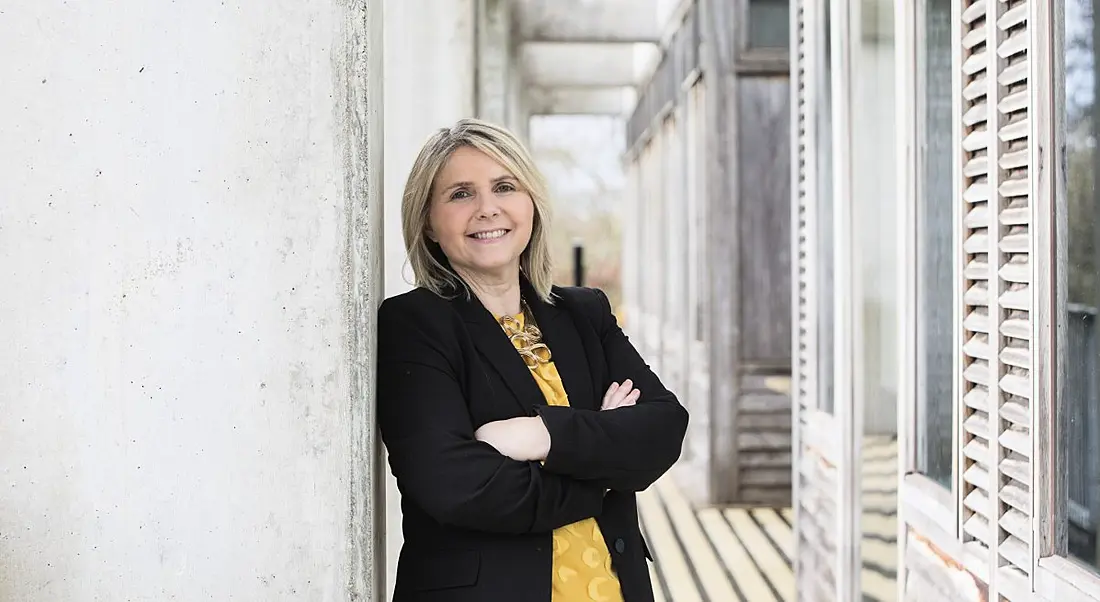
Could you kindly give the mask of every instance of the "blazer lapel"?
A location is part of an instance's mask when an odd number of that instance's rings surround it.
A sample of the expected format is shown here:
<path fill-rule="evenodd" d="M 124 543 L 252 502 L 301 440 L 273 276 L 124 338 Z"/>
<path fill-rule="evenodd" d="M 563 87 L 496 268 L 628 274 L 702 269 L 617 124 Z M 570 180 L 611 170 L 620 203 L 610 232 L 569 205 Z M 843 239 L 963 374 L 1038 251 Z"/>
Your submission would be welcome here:
<path fill-rule="evenodd" d="M 542 333 L 544 342 L 551 349 L 552 359 L 563 382 L 571 407 L 582 409 L 598 409 L 599 405 L 596 400 L 603 397 L 594 391 L 584 346 L 578 333 L 578 329 L 569 313 L 559 306 L 545 303 L 538 299 L 533 290 L 525 282 L 524 291 L 528 304 L 535 315 L 535 320 Z"/>
<path fill-rule="evenodd" d="M 584 345 L 569 312 L 560 307 L 545 303 L 539 299 L 525 278 L 521 278 L 522 293 L 534 315 L 535 321 L 543 335 L 543 340 L 550 349 L 553 361 L 563 382 L 571 407 L 582 409 L 598 409 L 602 391 L 597 391 L 596 377 L 588 363 Z M 492 315 L 475 297 L 466 298 L 465 291 L 454 296 L 454 303 L 467 325 L 475 346 L 501 376 L 525 414 L 534 416 L 534 406 L 546 404 L 546 400 L 525 363 Z"/>
<path fill-rule="evenodd" d="M 475 345 L 488 362 L 500 375 L 525 414 L 533 415 L 535 405 L 545 405 L 545 399 L 525 363 L 499 324 L 488 310 L 474 296 L 467 300 L 462 292 L 453 300 L 468 326 L 468 330 Z"/>

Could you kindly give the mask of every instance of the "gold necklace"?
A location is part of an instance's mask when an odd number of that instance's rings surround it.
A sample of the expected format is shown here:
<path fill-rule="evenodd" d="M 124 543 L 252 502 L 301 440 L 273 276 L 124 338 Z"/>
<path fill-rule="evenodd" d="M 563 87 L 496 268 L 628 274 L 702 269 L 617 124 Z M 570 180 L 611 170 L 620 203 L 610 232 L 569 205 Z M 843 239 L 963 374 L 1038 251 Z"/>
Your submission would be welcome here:
<path fill-rule="evenodd" d="M 525 300 L 521 298 L 521 311 L 524 316 L 524 322 L 523 327 L 513 316 L 507 315 L 500 318 L 500 323 L 513 345 L 517 350 L 526 365 L 533 370 L 539 365 L 548 363 L 551 359 L 550 349 L 542 342 L 542 334 L 534 320 L 534 316 Z"/>

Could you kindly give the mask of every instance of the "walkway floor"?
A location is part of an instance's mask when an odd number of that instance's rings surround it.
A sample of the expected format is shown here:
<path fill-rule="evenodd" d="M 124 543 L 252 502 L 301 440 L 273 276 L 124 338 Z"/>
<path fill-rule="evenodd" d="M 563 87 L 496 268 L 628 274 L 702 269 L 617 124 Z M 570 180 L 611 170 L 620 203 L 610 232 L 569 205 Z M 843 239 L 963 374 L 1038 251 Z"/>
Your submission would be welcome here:
<path fill-rule="evenodd" d="M 790 508 L 693 508 L 669 477 L 665 477 L 639 496 L 639 508 L 644 534 L 655 558 L 650 566 L 657 602 L 783 602 L 796 600 L 791 560 L 794 546 L 793 517 Z M 896 443 L 889 439 L 868 439 L 864 449 L 862 542 L 861 553 L 864 559 L 861 580 L 864 602 L 896 600 L 896 474 L 893 467 L 896 462 Z"/>

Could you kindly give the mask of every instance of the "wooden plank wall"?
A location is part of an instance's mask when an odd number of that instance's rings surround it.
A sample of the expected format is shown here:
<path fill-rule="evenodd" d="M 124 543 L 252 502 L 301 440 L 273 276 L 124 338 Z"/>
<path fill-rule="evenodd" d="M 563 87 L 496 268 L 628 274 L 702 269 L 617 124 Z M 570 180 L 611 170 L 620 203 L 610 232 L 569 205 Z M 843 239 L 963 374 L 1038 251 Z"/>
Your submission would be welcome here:
<path fill-rule="evenodd" d="M 741 307 L 738 317 L 740 372 L 736 417 L 740 482 L 735 496 L 737 503 L 789 505 L 791 486 L 792 407 L 788 393 L 767 388 L 764 378 L 774 374 L 790 375 L 792 319 L 791 257 L 790 104 L 789 76 L 752 75 L 738 78 L 738 172 L 744 175 L 738 181 L 740 266 L 738 292 Z"/>
<path fill-rule="evenodd" d="M 739 459 L 740 491 L 737 504 L 779 507 L 789 505 L 791 500 L 792 450 L 793 445 L 791 415 L 792 409 L 789 393 L 777 391 L 770 385 L 766 376 L 750 374 L 743 377 L 740 382 L 740 389 L 737 438 Z"/>
<path fill-rule="evenodd" d="M 626 303 L 631 313 L 631 330 L 656 372 L 683 396 L 693 416 L 679 477 L 696 503 L 788 504 L 790 500 L 791 405 L 787 393 L 768 389 L 762 379 L 778 374 L 789 377 L 791 364 L 790 129 L 789 77 L 784 61 L 769 72 L 758 64 L 749 70 L 739 63 L 738 23 L 747 15 L 745 2 L 699 0 L 687 10 L 628 122 L 628 157 L 638 180 L 629 227 L 639 235 L 630 238 Z"/>
<path fill-rule="evenodd" d="M 738 226 L 740 247 L 740 314 L 741 358 L 746 370 L 775 372 L 789 374 L 791 357 L 791 256 L 790 102 L 789 75 L 742 76 L 738 82 L 738 171 L 743 174 L 738 187 L 740 213 Z"/>
<path fill-rule="evenodd" d="M 709 317 L 713 454 L 712 501 L 737 504 L 790 503 L 790 466 L 776 466 L 777 459 L 790 457 L 790 403 L 785 393 L 766 392 L 758 383 L 758 376 L 778 374 L 790 375 L 791 356 L 790 187 L 790 104 L 786 64 L 770 75 L 757 68 L 745 71 L 740 63 L 743 41 L 737 40 L 739 19 L 745 15 L 745 2 L 701 1 L 702 72 L 709 90 L 707 107 L 708 135 L 706 174 L 708 225 L 709 291 L 707 309 Z M 754 425 L 770 419 L 774 429 L 763 438 Z M 786 410 L 786 427 L 773 418 Z"/>

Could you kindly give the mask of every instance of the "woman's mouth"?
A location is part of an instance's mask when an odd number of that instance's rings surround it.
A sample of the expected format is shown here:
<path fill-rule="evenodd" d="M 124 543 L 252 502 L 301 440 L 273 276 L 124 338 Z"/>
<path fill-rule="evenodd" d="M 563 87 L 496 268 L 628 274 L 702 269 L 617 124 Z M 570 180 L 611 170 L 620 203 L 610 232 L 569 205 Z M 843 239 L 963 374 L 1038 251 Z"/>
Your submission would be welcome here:
<path fill-rule="evenodd" d="M 500 238 L 508 234 L 510 230 L 501 228 L 499 229 L 473 233 L 468 235 L 469 237 L 482 242 L 491 242 Z"/>

